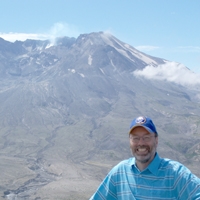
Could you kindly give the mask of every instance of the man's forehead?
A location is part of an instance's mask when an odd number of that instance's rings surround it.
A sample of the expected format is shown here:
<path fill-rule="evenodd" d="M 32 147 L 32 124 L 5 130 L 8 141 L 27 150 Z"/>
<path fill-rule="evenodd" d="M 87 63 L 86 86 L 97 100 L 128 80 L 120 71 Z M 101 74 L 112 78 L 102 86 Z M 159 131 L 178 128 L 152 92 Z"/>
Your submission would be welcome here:
<path fill-rule="evenodd" d="M 134 133 L 134 135 L 137 134 L 143 133 L 144 134 L 150 134 L 149 131 L 142 126 L 137 126 L 129 133 L 133 135 Z"/>

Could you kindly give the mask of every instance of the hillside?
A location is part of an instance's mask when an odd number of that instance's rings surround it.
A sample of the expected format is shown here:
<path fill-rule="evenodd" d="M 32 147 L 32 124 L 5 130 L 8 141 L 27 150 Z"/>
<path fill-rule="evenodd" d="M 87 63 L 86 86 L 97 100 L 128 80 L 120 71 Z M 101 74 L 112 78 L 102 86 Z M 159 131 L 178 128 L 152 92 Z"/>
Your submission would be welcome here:
<path fill-rule="evenodd" d="M 187 87 L 171 82 L 161 80 L 147 79 L 134 74 L 134 70 L 142 70 L 149 65 L 155 68 L 170 61 L 144 54 L 133 47 L 108 34 L 100 32 L 97 33 L 83 34 L 76 38 L 57 38 L 56 44 L 52 44 L 48 41 L 38 41 L 34 40 L 18 41 L 13 43 L 0 39 L 0 150 L 0 156 L 1 160 L 0 167 L 1 178 L 0 183 L 0 193 L 1 199 L 79 199 L 83 200 L 89 198 L 111 167 L 120 161 L 131 156 L 129 148 L 128 133 L 129 125 L 132 119 L 140 115 L 146 115 L 152 118 L 157 127 L 159 135 L 159 144 L 158 151 L 161 156 L 177 160 L 189 167 L 194 173 L 200 177 L 200 173 L 198 168 L 200 160 L 200 105 L 198 95 L 200 89 L 193 87 Z"/>

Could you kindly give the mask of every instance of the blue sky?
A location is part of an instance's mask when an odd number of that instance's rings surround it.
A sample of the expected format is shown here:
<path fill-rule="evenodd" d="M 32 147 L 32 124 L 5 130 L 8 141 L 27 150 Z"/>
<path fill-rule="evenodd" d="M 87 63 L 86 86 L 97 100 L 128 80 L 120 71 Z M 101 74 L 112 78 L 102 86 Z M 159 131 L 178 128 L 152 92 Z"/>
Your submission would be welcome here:
<path fill-rule="evenodd" d="M 150 55 L 181 63 L 196 73 L 200 74 L 200 11 L 200 0 L 146 0 L 98 0 L 36 0 L 0 0 L 0 37 L 10 41 L 19 40 L 24 40 L 28 38 L 39 39 L 53 38 L 59 36 L 79 37 L 79 34 L 103 31 L 108 31 L 120 40 L 131 45 L 141 51 Z"/>

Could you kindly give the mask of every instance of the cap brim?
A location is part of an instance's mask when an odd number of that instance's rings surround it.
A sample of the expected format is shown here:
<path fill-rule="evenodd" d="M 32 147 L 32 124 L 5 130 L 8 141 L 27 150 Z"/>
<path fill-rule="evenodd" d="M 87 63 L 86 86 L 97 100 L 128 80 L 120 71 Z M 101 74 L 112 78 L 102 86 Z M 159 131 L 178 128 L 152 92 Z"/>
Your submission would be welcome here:
<path fill-rule="evenodd" d="M 152 130 L 145 126 L 141 125 L 136 125 L 130 129 L 129 134 L 131 134 L 132 130 L 136 128 L 137 127 L 142 127 L 147 130 L 150 134 L 155 132 L 152 131 Z"/>

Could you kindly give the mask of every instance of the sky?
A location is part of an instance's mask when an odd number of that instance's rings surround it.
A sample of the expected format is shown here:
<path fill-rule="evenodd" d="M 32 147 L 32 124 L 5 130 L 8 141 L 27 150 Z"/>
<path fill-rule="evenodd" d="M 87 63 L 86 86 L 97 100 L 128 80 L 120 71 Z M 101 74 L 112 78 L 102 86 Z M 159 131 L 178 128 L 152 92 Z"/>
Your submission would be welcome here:
<path fill-rule="evenodd" d="M 37 39 L 53 39 L 60 36 L 77 37 L 81 34 L 103 31 L 108 32 L 120 40 L 149 55 L 180 63 L 188 68 L 194 73 L 200 75 L 200 11 L 200 1 L 198 0 L 117 0 L 36 0 L 0 0 L 0 37 L 6 40 L 13 42 L 16 40 Z"/>

